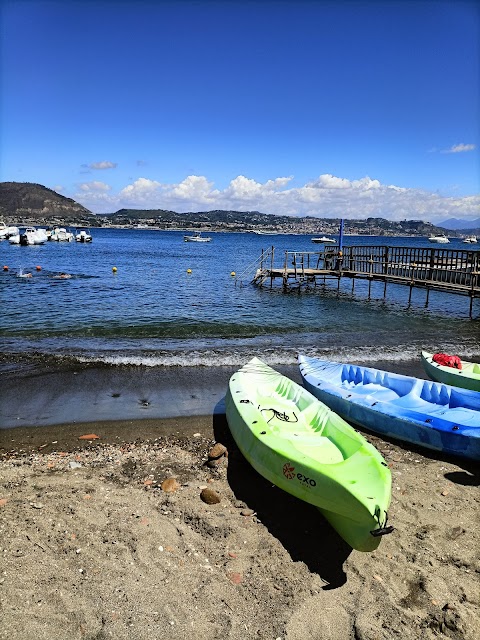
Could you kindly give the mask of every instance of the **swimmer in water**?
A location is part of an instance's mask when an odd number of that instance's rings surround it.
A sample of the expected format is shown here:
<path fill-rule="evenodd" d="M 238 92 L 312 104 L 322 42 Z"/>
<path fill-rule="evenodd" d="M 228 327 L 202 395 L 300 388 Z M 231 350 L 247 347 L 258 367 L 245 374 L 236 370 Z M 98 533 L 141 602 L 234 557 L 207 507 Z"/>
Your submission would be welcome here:
<path fill-rule="evenodd" d="M 61 273 L 55 276 L 53 276 L 54 278 L 63 279 L 68 279 L 72 277 L 71 275 L 63 272 L 61 272 Z"/>
<path fill-rule="evenodd" d="M 18 272 L 17 277 L 24 278 L 33 278 L 32 273 L 19 273 Z"/>

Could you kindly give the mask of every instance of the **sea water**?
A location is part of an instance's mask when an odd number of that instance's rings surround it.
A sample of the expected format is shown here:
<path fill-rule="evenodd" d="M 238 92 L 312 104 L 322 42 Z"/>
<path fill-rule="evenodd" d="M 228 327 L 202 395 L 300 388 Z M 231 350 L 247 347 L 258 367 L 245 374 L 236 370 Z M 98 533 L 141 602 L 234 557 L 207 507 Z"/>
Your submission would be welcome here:
<path fill-rule="evenodd" d="M 284 293 L 279 285 L 260 289 L 251 284 L 262 250 L 275 246 L 275 266 L 283 265 L 286 251 L 319 251 L 309 235 L 258 235 L 250 233 L 210 233 L 211 243 L 184 242 L 182 232 L 146 230 L 92 229 L 93 244 L 49 242 L 41 246 L 21 246 L 0 242 L 0 266 L 7 265 L 9 270 L 0 270 L 0 373 L 0 428 L 41 426 L 104 421 L 131 421 L 134 433 L 138 420 L 225 413 L 223 401 L 230 375 L 255 355 L 298 382 L 297 353 L 346 362 L 350 361 L 426 378 L 419 359 L 421 349 L 454 353 L 467 359 L 480 360 L 479 302 L 474 301 L 474 321 L 468 318 L 469 298 L 431 291 L 428 309 L 424 290 L 414 290 L 409 304 L 409 287 L 389 285 L 384 299 L 382 283 L 372 283 L 370 300 L 366 281 L 357 281 L 353 292 L 349 278 L 305 291 Z M 405 246 L 430 246 L 423 238 L 346 237 L 345 244 Z M 465 248 L 458 240 L 448 247 Z M 66 279 L 58 277 L 63 272 L 72 276 Z"/>
<path fill-rule="evenodd" d="M 260 289 L 250 284 L 262 250 L 275 246 L 276 265 L 283 265 L 285 251 L 318 251 L 320 247 L 312 243 L 309 235 L 258 235 L 251 233 L 208 233 L 212 240 L 204 243 L 184 242 L 182 231 L 92 229 L 92 244 L 49 242 L 40 246 L 21 246 L 0 242 L 0 266 L 9 266 L 0 273 L 0 354 L 7 369 L 34 360 L 92 362 L 116 365 L 159 367 L 239 366 L 255 355 L 272 364 L 294 364 L 298 352 L 335 360 L 361 362 L 417 360 L 420 350 L 443 351 L 478 360 L 480 353 L 479 301 L 474 301 L 474 320 L 468 319 L 469 298 L 431 291 L 427 309 L 425 291 L 415 288 L 409 305 L 409 286 L 389 285 L 383 298 L 383 284 L 373 283 L 369 300 L 366 281 L 357 281 L 353 293 L 350 279 L 344 278 L 338 290 L 336 281 L 307 291 L 283 293 L 280 286 Z M 347 237 L 343 243 L 416 247 L 433 246 L 424 238 Z M 466 248 L 459 240 L 453 240 L 448 248 Z M 241 287 L 236 278 L 248 268 Z M 68 279 L 57 278 L 62 271 L 73 276 Z M 15 277 L 30 272 L 31 278 Z"/>

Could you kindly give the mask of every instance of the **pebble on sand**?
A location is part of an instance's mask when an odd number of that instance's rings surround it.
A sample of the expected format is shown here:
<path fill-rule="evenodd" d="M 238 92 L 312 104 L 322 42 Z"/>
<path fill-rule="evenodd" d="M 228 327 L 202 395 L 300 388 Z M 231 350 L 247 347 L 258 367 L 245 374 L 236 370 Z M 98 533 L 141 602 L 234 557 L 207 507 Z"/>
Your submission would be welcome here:
<path fill-rule="evenodd" d="M 243 580 L 243 578 L 241 574 L 237 572 L 230 572 L 226 574 L 228 575 L 227 576 L 232 583 L 235 584 L 240 584 Z"/>
<path fill-rule="evenodd" d="M 180 487 L 180 485 L 176 479 L 176 478 L 171 477 L 164 480 L 161 485 L 161 489 L 166 492 L 173 492 L 177 491 Z"/>
<path fill-rule="evenodd" d="M 207 504 L 211 505 L 212 504 L 218 504 L 221 500 L 220 495 L 212 489 L 206 488 L 204 489 L 203 489 L 200 495 L 201 500 Z"/>
<path fill-rule="evenodd" d="M 223 456 L 227 457 L 228 453 L 227 449 L 224 445 L 220 443 L 216 443 L 212 448 L 209 453 L 208 456 L 209 460 L 216 460 L 222 457 Z"/>

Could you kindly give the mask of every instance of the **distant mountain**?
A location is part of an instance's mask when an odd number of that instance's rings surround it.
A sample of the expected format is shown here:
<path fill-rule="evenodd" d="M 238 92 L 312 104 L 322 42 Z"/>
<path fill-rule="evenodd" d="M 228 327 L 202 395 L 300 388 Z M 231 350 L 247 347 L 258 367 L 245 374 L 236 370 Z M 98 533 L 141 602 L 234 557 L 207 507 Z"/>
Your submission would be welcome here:
<path fill-rule="evenodd" d="M 33 224 L 51 224 L 57 219 L 68 222 L 95 220 L 95 216 L 88 209 L 71 199 L 65 197 L 46 187 L 39 184 L 32 183 L 2 182 L 0 186 L 0 218 L 10 222 L 19 222 L 24 221 Z"/>
<path fill-rule="evenodd" d="M 475 219 L 471 220 L 451 218 L 443 222 L 439 225 L 447 229 L 456 230 L 472 230 L 480 228 L 480 218 Z"/>

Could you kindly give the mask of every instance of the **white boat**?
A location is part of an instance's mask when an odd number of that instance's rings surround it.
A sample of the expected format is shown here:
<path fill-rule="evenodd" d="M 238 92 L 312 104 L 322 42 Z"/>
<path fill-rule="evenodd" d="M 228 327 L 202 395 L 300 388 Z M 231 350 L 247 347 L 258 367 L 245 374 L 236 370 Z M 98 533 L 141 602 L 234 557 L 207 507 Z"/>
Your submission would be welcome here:
<path fill-rule="evenodd" d="M 91 243 L 92 241 L 92 237 L 88 230 L 86 229 L 78 229 L 77 232 L 75 236 L 75 240 L 76 242 L 85 243 Z"/>
<path fill-rule="evenodd" d="M 184 241 L 187 242 L 209 242 L 211 241 L 211 237 L 203 236 L 202 237 L 200 232 L 199 232 L 192 235 L 184 235 Z"/>
<path fill-rule="evenodd" d="M 36 229 L 33 227 L 27 227 L 23 233 L 20 233 L 10 237 L 8 241 L 12 244 L 19 244 L 24 246 L 31 245 L 38 245 L 43 244 L 47 241 L 47 237 L 46 230 L 40 228 Z"/>
<path fill-rule="evenodd" d="M 320 237 L 312 238 L 312 242 L 317 243 L 336 243 L 336 240 L 325 236 Z"/>
<path fill-rule="evenodd" d="M 441 235 L 433 235 L 428 238 L 429 241 L 433 243 L 445 244 L 450 242 L 448 238 L 443 234 Z"/>
<path fill-rule="evenodd" d="M 468 236 L 463 239 L 463 243 L 472 244 L 477 243 L 478 241 L 476 236 L 474 235 L 470 235 L 472 236 Z"/>
<path fill-rule="evenodd" d="M 3 221 L 1 222 L 0 223 L 0 240 L 6 239 L 12 236 L 17 235 L 19 234 L 19 230 L 17 227 L 11 226 L 7 226 Z"/>
<path fill-rule="evenodd" d="M 55 227 L 51 233 L 48 239 L 52 241 L 69 242 L 73 240 L 74 234 L 61 227 Z"/>

